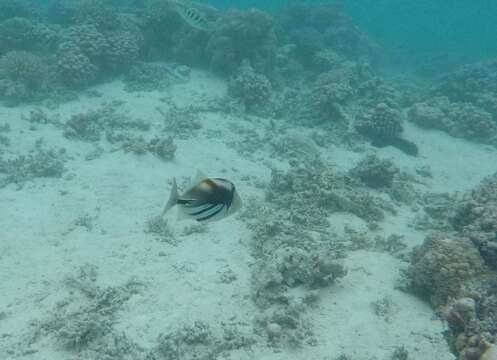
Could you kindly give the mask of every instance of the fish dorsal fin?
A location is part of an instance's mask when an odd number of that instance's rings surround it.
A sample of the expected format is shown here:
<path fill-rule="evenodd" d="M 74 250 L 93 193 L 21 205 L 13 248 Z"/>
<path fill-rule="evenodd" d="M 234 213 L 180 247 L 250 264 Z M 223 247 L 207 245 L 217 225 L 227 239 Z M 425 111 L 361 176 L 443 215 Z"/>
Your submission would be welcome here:
<path fill-rule="evenodd" d="M 184 193 L 186 194 L 187 193 L 191 190 L 198 186 L 201 182 L 209 178 L 205 175 L 202 171 L 198 170 L 194 178 L 192 179 L 191 180 L 189 185 Z"/>
<path fill-rule="evenodd" d="M 200 170 L 197 170 L 196 176 L 195 177 L 191 183 L 191 187 L 193 187 L 197 185 L 203 181 L 209 178 L 208 177 L 208 176 Z"/>

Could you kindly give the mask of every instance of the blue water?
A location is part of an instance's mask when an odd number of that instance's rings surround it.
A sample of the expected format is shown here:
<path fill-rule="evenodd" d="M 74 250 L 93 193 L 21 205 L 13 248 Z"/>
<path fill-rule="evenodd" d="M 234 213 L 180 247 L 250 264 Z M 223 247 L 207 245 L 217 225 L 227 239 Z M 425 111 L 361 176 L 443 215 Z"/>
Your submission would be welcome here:
<path fill-rule="evenodd" d="M 347 14 L 353 18 L 354 22 L 406 65 L 426 62 L 441 61 L 455 63 L 468 62 L 491 57 L 497 55 L 497 1 L 487 0 L 469 1 L 457 0 L 342 0 L 340 1 L 301 1 L 308 3 L 338 3 L 345 9 Z M 269 1 L 259 0 L 241 1 L 225 0 L 212 0 L 208 3 L 220 8 L 228 8 L 232 7 L 244 9 L 254 7 L 276 13 L 281 7 L 293 2 L 282 0 Z"/>

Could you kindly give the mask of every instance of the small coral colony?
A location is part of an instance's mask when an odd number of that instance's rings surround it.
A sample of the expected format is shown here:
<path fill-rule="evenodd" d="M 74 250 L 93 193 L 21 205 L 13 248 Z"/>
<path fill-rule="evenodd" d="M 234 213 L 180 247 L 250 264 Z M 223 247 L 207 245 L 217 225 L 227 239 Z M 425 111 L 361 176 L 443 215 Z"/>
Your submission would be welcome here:
<path fill-rule="evenodd" d="M 33 132 L 32 150 L 15 149 L 14 125 L 0 117 L 0 192 L 12 188 L 19 189 L 42 178 L 67 179 L 66 166 L 74 157 L 69 146 L 62 148 L 36 132 L 49 127 L 68 143 L 87 143 L 95 146 L 84 158 L 90 162 L 111 152 L 152 154 L 159 163 L 173 161 L 181 140 L 195 141 L 203 126 L 200 115 L 211 112 L 242 119 L 243 125 L 232 125 L 238 139 L 225 141 L 242 159 L 257 160 L 257 154 L 286 163 L 286 168 L 272 168 L 268 183 L 248 177 L 236 181 L 199 175 L 189 188 L 182 185 L 179 194 L 175 180 L 164 216 L 151 220 L 143 236 L 152 236 L 175 245 L 179 235 L 168 227 L 169 209 L 174 207 L 194 223 L 206 220 L 243 221 L 251 235 L 250 251 L 255 260 L 251 268 L 253 302 L 260 311 L 250 328 L 224 323 L 220 334 L 201 321 L 159 336 L 156 347 L 146 350 L 115 329 L 117 310 L 142 287 L 134 282 L 106 289 L 96 284 L 93 267 L 84 268 L 66 284 L 85 299 L 85 306 L 75 309 L 63 305 L 52 319 L 40 323 L 37 337 L 55 336 L 63 348 L 82 358 L 121 359 L 125 355 L 135 359 L 211 359 L 262 341 L 273 346 L 305 347 L 316 342 L 307 313 L 320 298 L 320 292 L 348 274 L 342 260 L 349 252 L 364 249 L 387 252 L 407 263 L 403 289 L 426 299 L 448 325 L 447 341 L 460 360 L 493 360 L 497 359 L 497 174 L 491 175 L 466 194 L 434 194 L 427 185 L 433 175 L 430 168 L 419 166 L 415 172 L 405 172 L 400 164 L 382 154 L 392 154 L 408 162 L 431 156 L 408 128 L 417 128 L 417 133 L 433 129 L 495 151 L 497 144 L 497 59 L 453 69 L 429 84 L 380 77 L 386 53 L 336 5 L 309 5 L 295 1 L 271 14 L 258 10 L 220 10 L 208 5 L 176 0 L 122 1 L 88 0 L 54 0 L 44 4 L 38 1 L 4 0 L 0 2 L 0 99 L 3 109 L 23 108 L 23 120 Z M 176 105 L 165 96 L 156 106 L 161 129 L 152 133 L 148 119 L 134 119 L 123 110 L 126 104 L 117 100 L 107 101 L 99 85 L 120 81 L 125 92 L 141 94 L 172 91 L 175 85 L 189 83 L 194 71 L 204 71 L 226 82 L 226 94 L 205 104 Z M 397 215 L 401 209 L 412 209 L 415 228 L 427 233 L 423 244 L 414 248 L 402 234 L 387 236 L 382 232 L 384 218 Z M 328 216 L 345 212 L 367 223 L 367 234 L 350 229 L 342 235 L 333 233 Z M 100 105 L 69 115 L 56 116 L 57 109 L 79 98 L 102 99 Z M 356 166 L 347 171 L 335 169 L 332 158 L 336 148 L 362 155 Z M 238 187 L 246 181 L 264 189 L 259 199 L 246 198 Z M 227 285 L 237 279 L 230 270 L 221 277 Z M 240 207 L 243 199 L 242 215 L 223 220 Z M 205 228 L 191 227 L 185 234 L 205 232 Z M 166 199 L 167 189 L 157 189 Z"/>

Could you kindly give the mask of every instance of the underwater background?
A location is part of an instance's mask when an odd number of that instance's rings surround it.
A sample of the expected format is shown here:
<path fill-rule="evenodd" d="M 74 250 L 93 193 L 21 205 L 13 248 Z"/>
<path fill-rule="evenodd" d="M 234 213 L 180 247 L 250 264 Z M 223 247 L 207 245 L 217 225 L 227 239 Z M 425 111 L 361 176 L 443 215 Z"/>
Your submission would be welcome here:
<path fill-rule="evenodd" d="M 490 0 L 483 0 L 476 3 L 458 0 L 445 1 L 441 0 L 430 1 L 424 0 L 416 1 L 394 0 L 341 0 L 327 3 L 338 4 L 364 30 L 394 54 L 402 55 L 402 61 L 413 67 L 420 59 L 426 62 L 431 58 L 445 56 L 451 58 L 452 62 L 463 61 L 473 61 L 497 55 L 495 43 L 497 36 L 497 3 Z M 221 0 L 207 2 L 221 8 L 235 7 L 244 9 L 254 7 L 272 12 L 276 12 L 292 1 L 240 1 Z M 308 4 L 318 4 L 323 2 L 307 0 Z"/>
<path fill-rule="evenodd" d="M 497 25 L 497 2 L 375 0 L 309 1 L 63 0 L 0 0 L 0 360 L 290 360 L 497 360 Z"/>

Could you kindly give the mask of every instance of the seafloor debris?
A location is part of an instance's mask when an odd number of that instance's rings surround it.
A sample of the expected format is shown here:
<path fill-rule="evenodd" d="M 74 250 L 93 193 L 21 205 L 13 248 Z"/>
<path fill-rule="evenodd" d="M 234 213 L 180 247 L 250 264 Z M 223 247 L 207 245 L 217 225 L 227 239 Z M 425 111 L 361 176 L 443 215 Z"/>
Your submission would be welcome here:
<path fill-rule="evenodd" d="M 122 142 L 122 149 L 126 152 L 132 152 L 136 154 L 140 154 L 151 153 L 155 155 L 161 159 L 167 161 L 171 161 L 174 157 L 177 148 L 171 136 L 166 138 L 162 138 L 156 137 L 148 141 L 147 141 L 141 136 L 136 137 L 132 137 L 121 140 Z"/>
<path fill-rule="evenodd" d="M 47 148 L 42 139 L 36 142 L 34 149 L 30 153 L 7 158 L 0 158 L 0 188 L 4 187 L 12 183 L 17 185 L 18 188 L 22 188 L 25 183 L 36 178 L 61 178 L 65 170 L 65 163 L 67 160 L 66 150 L 62 148 L 58 149 L 54 148 Z"/>
<path fill-rule="evenodd" d="M 92 142 L 99 141 L 104 133 L 106 137 L 112 144 L 126 138 L 126 131 L 133 130 L 139 130 L 144 131 L 149 129 L 149 125 L 142 120 L 136 120 L 130 119 L 127 115 L 120 111 L 121 102 L 113 101 L 115 102 L 103 103 L 98 109 L 72 115 L 66 122 L 64 126 L 64 134 L 67 138 L 76 139 Z"/>
<path fill-rule="evenodd" d="M 177 244 L 177 239 L 173 231 L 169 225 L 167 220 L 160 216 L 156 216 L 148 220 L 146 223 L 144 231 L 146 233 L 153 234 L 159 241 L 164 242 L 171 244 Z"/>
<path fill-rule="evenodd" d="M 217 329 L 203 321 L 197 320 L 179 327 L 174 330 L 169 330 L 159 335 L 157 340 L 158 344 L 155 348 L 148 352 L 146 359 L 166 360 L 205 360 L 217 358 L 223 354 L 245 348 L 249 348 L 256 341 L 254 336 L 252 335 L 250 327 L 240 323 L 222 323 Z"/>
<path fill-rule="evenodd" d="M 351 176 L 356 177 L 368 187 L 377 189 L 380 188 L 391 188 L 393 185 L 395 176 L 399 173 L 399 170 L 391 160 L 381 159 L 374 155 L 370 155 L 364 159 L 355 167 L 349 172 Z"/>
<path fill-rule="evenodd" d="M 192 106 L 184 107 L 184 108 L 176 106 L 174 103 L 170 103 L 167 110 L 160 107 L 156 107 L 157 112 L 161 115 L 164 126 L 163 130 L 165 134 L 172 136 L 176 139 L 188 139 L 195 135 L 202 127 L 197 115 L 202 110 Z"/>
<path fill-rule="evenodd" d="M 65 281 L 65 286 L 73 293 L 64 300 L 58 303 L 52 314 L 48 318 L 37 321 L 33 342 L 43 337 L 51 337 L 58 346 L 75 355 L 82 358 L 99 358 L 98 354 L 106 354 L 106 359 L 119 359 L 133 354 L 140 355 L 143 351 L 138 345 L 134 343 L 124 334 L 114 329 L 117 319 L 116 314 L 129 299 L 143 288 L 143 284 L 131 280 L 123 285 L 108 287 L 98 286 L 97 281 L 98 269 L 92 265 L 88 264 L 81 267 L 76 275 L 68 276 Z"/>

